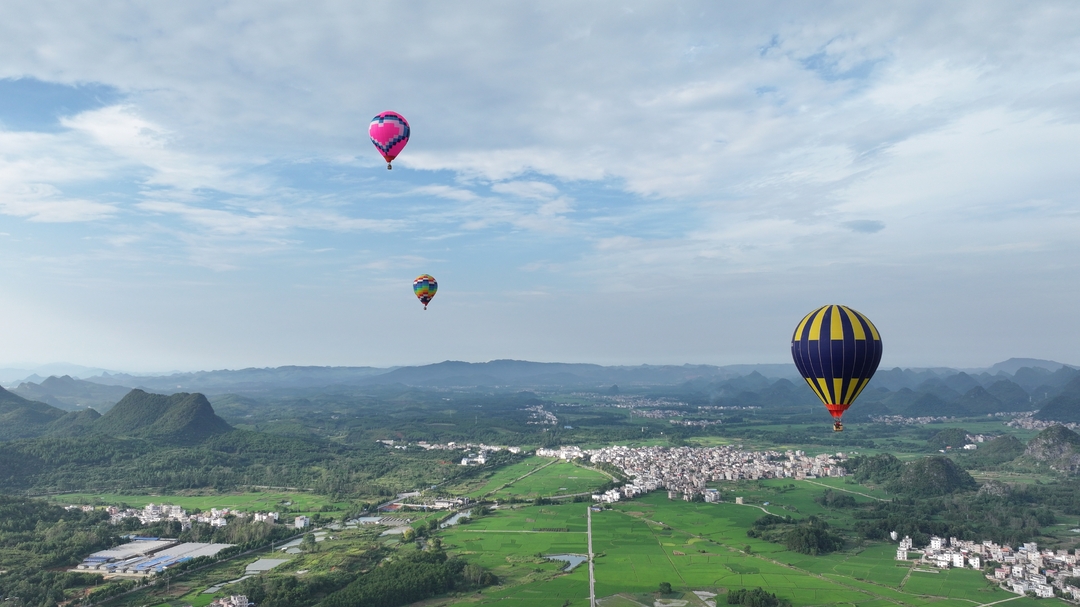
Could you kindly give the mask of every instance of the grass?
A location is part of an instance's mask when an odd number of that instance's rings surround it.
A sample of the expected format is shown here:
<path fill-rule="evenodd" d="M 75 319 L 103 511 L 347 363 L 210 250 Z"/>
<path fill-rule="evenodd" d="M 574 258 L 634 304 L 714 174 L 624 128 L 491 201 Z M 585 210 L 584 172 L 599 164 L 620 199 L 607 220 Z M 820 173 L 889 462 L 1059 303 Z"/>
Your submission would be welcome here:
<path fill-rule="evenodd" d="M 550 465 L 537 469 L 533 473 L 494 492 L 491 496 L 499 498 L 533 499 L 537 497 L 550 497 L 560 495 L 569 495 L 589 493 L 610 481 L 609 477 L 600 472 L 567 462 L 556 461 Z"/>

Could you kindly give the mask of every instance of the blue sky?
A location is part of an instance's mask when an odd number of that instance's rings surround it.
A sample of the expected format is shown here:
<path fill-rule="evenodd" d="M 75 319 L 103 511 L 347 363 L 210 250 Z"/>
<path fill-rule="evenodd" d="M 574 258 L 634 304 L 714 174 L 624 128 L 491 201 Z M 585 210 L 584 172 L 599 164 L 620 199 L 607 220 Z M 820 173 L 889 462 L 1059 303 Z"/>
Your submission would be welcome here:
<path fill-rule="evenodd" d="M 1080 203 L 1080 5 L 1071 2 L 833 3 L 774 2 L 590 3 L 195 2 L 175 4 L 37 2 L 0 7 L 0 334 L 4 335 L 3 366 L 60 361 L 134 371 L 285 365 L 390 365 L 503 358 L 612 364 L 787 362 L 791 331 L 803 315 L 824 303 L 846 303 L 873 319 L 885 338 L 884 366 L 980 366 L 1018 355 L 1080 363 Z M 412 140 L 388 172 L 365 134 L 372 115 L 397 110 L 412 123 Z M 411 279 L 422 272 L 437 277 L 441 290 L 426 313 L 411 295 Z"/>

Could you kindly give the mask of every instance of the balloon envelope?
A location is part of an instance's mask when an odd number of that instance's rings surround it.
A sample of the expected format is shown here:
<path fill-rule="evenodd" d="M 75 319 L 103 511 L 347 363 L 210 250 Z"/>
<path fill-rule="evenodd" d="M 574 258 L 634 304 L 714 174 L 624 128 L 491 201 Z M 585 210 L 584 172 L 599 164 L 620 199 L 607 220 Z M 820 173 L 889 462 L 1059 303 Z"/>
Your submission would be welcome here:
<path fill-rule="evenodd" d="M 878 366 L 882 353 L 882 343 L 878 331 L 866 316 L 846 306 L 838 305 L 826 305 L 808 314 L 797 326 L 792 339 L 792 355 L 796 366 L 807 382 L 835 418 L 839 419 L 866 386 Z"/>
<path fill-rule="evenodd" d="M 413 283 L 413 288 L 415 294 L 426 309 L 427 305 L 437 292 L 438 285 L 434 277 L 425 274 L 416 278 Z"/>
<path fill-rule="evenodd" d="M 386 111 L 375 116 L 369 126 L 369 136 L 372 142 L 388 164 L 397 157 L 409 140 L 410 134 L 410 127 L 405 118 L 396 112 Z"/>

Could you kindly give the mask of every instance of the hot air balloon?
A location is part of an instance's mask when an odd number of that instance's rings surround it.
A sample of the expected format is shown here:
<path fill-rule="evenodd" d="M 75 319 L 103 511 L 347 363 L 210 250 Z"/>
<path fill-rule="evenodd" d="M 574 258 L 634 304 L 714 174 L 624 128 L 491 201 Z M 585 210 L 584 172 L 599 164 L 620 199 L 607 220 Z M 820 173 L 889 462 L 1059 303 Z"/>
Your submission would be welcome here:
<path fill-rule="evenodd" d="M 842 416 L 867 385 L 878 366 L 882 353 L 882 342 L 876 328 L 866 316 L 846 306 L 840 305 L 827 305 L 815 310 L 802 319 L 795 330 L 791 345 L 793 358 L 796 366 L 811 388 L 826 406 L 834 419 L 834 431 L 843 431 Z"/>
<path fill-rule="evenodd" d="M 425 310 L 428 304 L 437 293 L 438 285 L 434 277 L 424 274 L 415 279 L 413 282 L 414 293 L 423 305 Z"/>
<path fill-rule="evenodd" d="M 387 162 L 387 169 L 392 169 L 391 163 L 407 144 L 410 136 L 410 127 L 405 118 L 396 112 L 386 111 L 374 117 L 369 127 L 369 135 L 372 142 Z"/>

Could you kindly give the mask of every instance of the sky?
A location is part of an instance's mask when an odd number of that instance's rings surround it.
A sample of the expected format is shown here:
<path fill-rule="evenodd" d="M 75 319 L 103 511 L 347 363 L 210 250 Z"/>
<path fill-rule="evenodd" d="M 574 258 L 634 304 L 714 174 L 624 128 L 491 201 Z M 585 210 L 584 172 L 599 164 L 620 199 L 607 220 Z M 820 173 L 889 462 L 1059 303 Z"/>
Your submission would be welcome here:
<path fill-rule="evenodd" d="M 791 333 L 802 316 L 826 303 L 851 305 L 874 321 L 884 338 L 883 366 L 985 366 L 1015 356 L 1080 364 L 1080 4 L 1073 2 L 555 2 L 202 1 L 147 3 L 104 1 L 3 3 L 0 17 L 0 364 L 10 366 L 65 362 L 136 372 L 300 365 L 396 365 L 512 359 L 610 364 L 723 364 L 789 362 Z M 389 172 L 366 135 L 371 117 L 387 109 L 410 121 L 412 138 Z M 426 312 L 412 295 L 411 280 L 424 272 L 437 277 L 440 290 Z"/>

